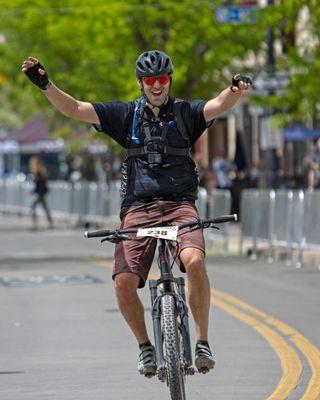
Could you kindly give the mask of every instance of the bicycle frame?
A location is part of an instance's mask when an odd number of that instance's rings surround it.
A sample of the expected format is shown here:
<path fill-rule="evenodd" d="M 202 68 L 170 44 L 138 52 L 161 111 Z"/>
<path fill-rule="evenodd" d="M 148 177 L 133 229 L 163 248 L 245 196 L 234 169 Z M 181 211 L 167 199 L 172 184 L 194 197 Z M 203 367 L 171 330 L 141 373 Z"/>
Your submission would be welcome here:
<path fill-rule="evenodd" d="M 154 334 L 156 354 L 156 360 L 158 368 L 158 376 L 160 380 L 165 381 L 165 363 L 163 351 L 163 341 L 161 327 L 161 297 L 164 295 L 171 295 L 175 298 L 176 309 L 180 318 L 179 329 L 183 345 L 183 352 L 182 369 L 185 375 L 188 374 L 190 375 L 194 373 L 192 366 L 192 359 L 188 317 L 188 308 L 186 303 L 184 278 L 181 277 L 177 278 L 174 277 L 168 260 L 168 249 L 166 240 L 162 239 L 159 239 L 160 243 L 158 247 L 159 255 L 158 255 L 160 274 L 160 278 L 157 280 L 149 280 L 149 287 L 151 295 L 153 328 Z"/>
<path fill-rule="evenodd" d="M 123 240 L 138 240 L 129 236 L 136 233 L 139 237 L 147 236 L 156 237 L 159 241 L 159 254 L 158 258 L 159 262 L 160 276 L 159 280 L 153 280 L 149 281 L 149 286 L 151 294 L 153 327 L 155 342 L 157 370 L 158 378 L 163 382 L 167 381 L 167 383 L 170 388 L 171 398 L 177 400 L 185 400 L 185 390 L 183 378 L 187 375 L 192 375 L 196 372 L 192 366 L 192 361 L 188 317 L 188 308 L 186 303 L 184 278 L 175 278 L 172 273 L 169 261 L 168 240 L 174 240 L 168 238 L 167 234 L 161 234 L 159 239 L 158 228 L 151 227 L 143 229 L 136 228 L 109 230 L 102 230 L 84 233 L 87 238 L 96 237 L 102 237 L 101 242 L 108 241 L 114 243 L 118 243 Z M 226 215 L 207 220 L 198 220 L 186 222 L 176 226 L 178 230 L 188 227 L 191 231 L 196 229 L 205 228 L 218 228 L 214 225 L 219 223 L 237 221 L 237 215 Z M 181 347 L 184 351 L 181 355 Z"/>

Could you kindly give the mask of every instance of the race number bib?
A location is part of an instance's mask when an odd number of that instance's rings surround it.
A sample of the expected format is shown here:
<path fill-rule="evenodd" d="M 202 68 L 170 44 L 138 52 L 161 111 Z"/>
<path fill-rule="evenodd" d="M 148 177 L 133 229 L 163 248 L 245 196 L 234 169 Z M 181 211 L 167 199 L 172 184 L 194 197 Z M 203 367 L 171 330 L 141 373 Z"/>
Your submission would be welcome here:
<path fill-rule="evenodd" d="M 146 237 L 146 236 L 165 239 L 170 240 L 177 240 L 178 228 L 177 226 L 171 226 L 169 227 L 160 227 L 146 228 L 142 228 L 138 229 L 137 233 L 137 237 Z"/>

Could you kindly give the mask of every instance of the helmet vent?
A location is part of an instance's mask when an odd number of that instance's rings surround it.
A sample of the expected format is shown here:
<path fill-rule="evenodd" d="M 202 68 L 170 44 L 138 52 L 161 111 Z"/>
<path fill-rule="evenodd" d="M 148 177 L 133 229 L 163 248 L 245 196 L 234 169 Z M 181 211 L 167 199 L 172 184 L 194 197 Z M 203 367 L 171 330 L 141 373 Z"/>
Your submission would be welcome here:
<path fill-rule="evenodd" d="M 162 75 L 166 74 L 171 75 L 173 72 L 173 66 L 171 61 L 168 55 L 162 51 L 156 50 L 151 50 L 141 54 L 138 58 L 136 62 L 136 68 L 135 72 L 137 77 L 152 76 Z"/>
<path fill-rule="evenodd" d="M 143 65 L 139 62 L 138 61 L 137 65 L 139 69 L 143 70 Z"/>

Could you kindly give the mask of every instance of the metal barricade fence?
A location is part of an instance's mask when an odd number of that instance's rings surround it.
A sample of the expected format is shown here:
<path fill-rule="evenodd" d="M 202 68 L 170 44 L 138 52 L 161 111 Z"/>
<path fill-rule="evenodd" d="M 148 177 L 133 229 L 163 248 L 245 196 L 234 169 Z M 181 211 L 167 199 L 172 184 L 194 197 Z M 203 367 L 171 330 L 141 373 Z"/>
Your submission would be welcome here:
<path fill-rule="evenodd" d="M 87 215 L 91 216 L 95 217 L 93 216 L 101 215 L 101 202 L 102 204 L 101 192 L 100 187 L 101 185 L 94 182 L 90 182 L 87 186 L 87 193 L 88 197 L 87 202 L 88 205 L 87 210 Z"/>
<path fill-rule="evenodd" d="M 231 210 L 231 195 L 229 190 L 215 189 L 212 194 L 213 195 L 208 195 L 206 189 L 202 188 L 199 188 L 198 197 L 196 204 L 200 218 L 205 219 L 213 218 L 221 215 L 230 214 Z M 223 245 L 224 253 L 227 254 L 229 247 L 229 224 L 228 223 L 224 224 L 221 224 L 218 231 L 214 230 L 205 230 L 205 238 L 207 243 L 207 247 L 209 247 L 209 243 L 211 243 L 217 239 L 223 240 Z"/>
<path fill-rule="evenodd" d="M 77 182 L 73 184 L 72 189 L 72 193 L 71 210 L 70 215 L 78 219 L 79 220 L 87 215 L 88 215 L 88 184 L 86 183 Z"/>
<path fill-rule="evenodd" d="M 208 216 L 208 199 L 207 192 L 205 188 L 200 187 L 198 191 L 198 198 L 196 201 L 196 207 L 198 211 L 199 217 L 202 219 L 206 219 Z"/>
<path fill-rule="evenodd" d="M 77 182 L 73 184 L 69 182 L 61 181 L 50 181 L 48 185 L 49 187 L 47 198 L 49 208 L 54 218 L 61 218 L 65 220 L 73 219 L 80 223 L 93 221 L 94 222 L 100 222 L 105 217 L 110 217 L 117 220 L 119 216 L 121 201 L 120 190 L 120 183 L 115 181 L 109 185 L 92 182 Z M 32 200 L 32 190 L 33 186 L 32 182 L 4 181 L 0 181 L 0 211 L 7 212 L 30 215 L 30 208 Z M 199 193 L 199 197 L 196 204 L 201 218 L 211 218 L 216 216 L 230 213 L 231 201 L 230 191 L 216 189 L 210 197 L 204 188 L 200 188 Z M 206 236 L 207 242 L 218 239 L 223 240 L 224 251 L 228 252 L 228 241 L 229 235 L 228 228 L 228 224 L 222 224 L 219 231 L 207 231 Z M 43 214 L 41 208 L 36 212 Z"/>
<path fill-rule="evenodd" d="M 22 208 L 22 214 L 29 214 L 29 212 L 31 204 L 34 199 L 33 189 L 33 185 L 29 182 L 22 182 L 20 188 L 20 196 L 21 194 L 20 203 L 17 205 Z"/>
<path fill-rule="evenodd" d="M 55 181 L 49 183 L 48 204 L 49 209 L 60 215 L 66 217 L 70 212 L 72 189 L 70 184 L 66 182 L 62 181 Z"/>
<path fill-rule="evenodd" d="M 291 259 L 292 241 L 292 237 L 291 233 L 293 220 L 290 218 L 293 213 L 293 206 L 294 208 L 293 199 L 293 191 L 283 190 L 278 190 L 276 193 L 274 205 L 274 220 L 279 222 L 276 223 L 272 232 L 271 246 L 281 246 L 286 248 L 286 256 L 287 262 Z"/>
<path fill-rule="evenodd" d="M 32 185 L 27 182 L 7 182 L 1 181 L 0 186 L 0 207 L 1 211 L 6 212 L 10 212 L 18 214 L 24 214 L 29 213 L 31 203 L 32 199 Z"/>
<path fill-rule="evenodd" d="M 23 206 L 23 188 L 21 184 L 17 184 L 14 182 L 9 182 L 6 186 L 6 202 L 7 210 L 9 210 L 13 212 L 17 212 L 22 211 L 21 209 Z"/>
<path fill-rule="evenodd" d="M 286 248 L 287 258 L 287 264 L 291 263 L 293 251 L 295 248 L 298 252 L 296 264 L 297 269 L 302 266 L 302 259 L 303 249 L 314 248 L 320 250 L 320 235 L 319 225 L 320 215 L 319 211 L 320 201 L 320 192 L 305 193 L 301 190 L 264 190 L 248 189 L 243 191 L 241 198 L 241 227 L 240 248 L 242 253 L 244 237 L 252 241 L 251 256 L 252 260 L 257 257 L 257 244 L 263 242 L 268 244 L 268 262 L 272 262 L 275 247 L 281 246 Z"/>
<path fill-rule="evenodd" d="M 119 186 L 118 182 L 113 182 L 110 186 L 90 182 L 78 182 L 74 184 L 63 181 L 50 181 L 48 185 L 49 189 L 47 196 L 48 205 L 50 210 L 54 217 L 66 219 L 75 219 L 79 221 L 93 220 L 97 221 L 104 217 L 118 218 L 121 202 Z M 31 213 L 30 209 L 33 198 L 32 189 L 33 191 L 33 182 L 4 181 L 0 181 L 0 211 L 10 213 L 30 215 Z M 43 210 L 40 207 L 38 211 L 41 215 Z"/>
<path fill-rule="evenodd" d="M 263 242 L 268 244 L 268 261 L 272 262 L 275 247 L 281 246 L 286 248 L 287 262 L 291 263 L 293 250 L 297 250 L 297 268 L 302 265 L 303 249 L 320 249 L 320 191 L 306 193 L 301 190 L 267 190 L 247 189 L 242 191 L 240 208 L 241 226 L 240 248 L 242 252 L 244 239 L 250 239 L 252 246 L 252 258 L 256 258 L 258 243 Z M 55 181 L 49 183 L 48 203 L 54 217 L 73 218 L 80 220 L 93 220 L 100 221 L 105 217 L 118 218 L 121 202 L 119 182 L 114 182 L 110 185 L 84 182 L 72 183 Z M 21 214 L 30 214 L 30 207 L 32 200 L 32 190 L 33 184 L 29 182 L 7 181 L 0 181 L 0 211 Z M 199 197 L 196 204 L 201 218 L 209 218 L 219 215 L 230 213 L 231 203 L 231 196 L 229 191 L 216 189 L 210 197 L 204 188 L 200 188 Z M 229 235 L 227 224 L 221 226 L 221 230 L 217 232 L 208 232 L 206 236 L 207 240 L 223 239 L 225 253 L 227 252 Z"/>
<path fill-rule="evenodd" d="M 303 214 L 304 216 L 303 233 L 301 240 L 300 257 L 299 261 L 303 262 L 302 261 L 302 252 L 303 248 L 314 249 L 312 248 L 320 249 L 320 191 L 313 192 L 309 192 L 305 193 L 304 205 Z"/>
<path fill-rule="evenodd" d="M 243 246 L 243 242 L 244 238 L 252 239 L 253 257 L 257 256 L 256 255 L 257 242 L 256 242 L 258 235 L 258 226 L 259 222 L 258 217 L 258 208 L 257 206 L 259 202 L 259 192 L 255 190 L 243 190 L 241 195 L 240 208 L 241 231 L 239 248 L 240 246 L 240 251 L 242 254 Z"/>
<path fill-rule="evenodd" d="M 108 195 L 107 195 L 109 210 L 108 208 L 109 215 L 114 215 L 115 213 L 118 215 L 120 210 L 121 200 L 120 190 L 121 186 L 120 181 L 116 181 L 112 182 L 108 189 Z"/>
<path fill-rule="evenodd" d="M 0 207 L 5 205 L 6 203 L 6 186 L 4 181 L 0 180 Z"/>

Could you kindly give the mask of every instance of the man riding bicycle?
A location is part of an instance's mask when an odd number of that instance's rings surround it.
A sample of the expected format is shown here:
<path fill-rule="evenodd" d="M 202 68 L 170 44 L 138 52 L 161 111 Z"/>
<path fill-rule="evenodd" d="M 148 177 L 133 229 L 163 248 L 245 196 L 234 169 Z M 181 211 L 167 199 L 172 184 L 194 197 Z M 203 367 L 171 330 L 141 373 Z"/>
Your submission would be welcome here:
<path fill-rule="evenodd" d="M 88 102 L 79 101 L 62 91 L 49 80 L 47 72 L 37 59 L 30 57 L 23 62 L 22 69 L 31 81 L 40 88 L 51 103 L 64 114 L 74 119 L 92 123 L 98 131 L 106 133 L 127 150 L 128 155 L 122 166 L 122 183 L 121 228 L 174 225 L 199 218 L 195 205 L 198 186 L 198 178 L 195 164 L 189 155 L 191 147 L 215 118 L 229 110 L 238 100 L 243 92 L 250 88 L 250 79 L 239 74 L 234 76 L 230 87 L 226 88 L 216 97 L 208 101 L 199 100 L 189 101 L 171 98 L 169 94 L 172 85 L 173 65 L 167 54 L 158 50 L 151 50 L 141 54 L 136 61 L 135 74 L 142 96 L 139 100 L 128 102 L 113 101 L 92 104 Z M 144 310 L 136 289 L 144 287 L 156 248 L 156 238 L 146 238 L 138 242 L 125 241 L 116 244 L 113 278 L 120 311 L 131 329 L 138 342 L 140 350 L 138 369 L 142 375 L 149 376 L 156 373 L 156 364 L 154 347 L 150 342 L 144 319 Z M 208 332 L 210 301 L 210 286 L 205 267 L 205 244 L 202 230 L 187 231 L 179 237 L 177 248 L 172 248 L 173 255 L 178 252 L 178 263 L 182 271 L 187 273 L 189 292 L 189 302 L 195 322 L 196 337 L 195 364 L 198 370 L 211 370 L 215 365 L 208 341 Z"/>

